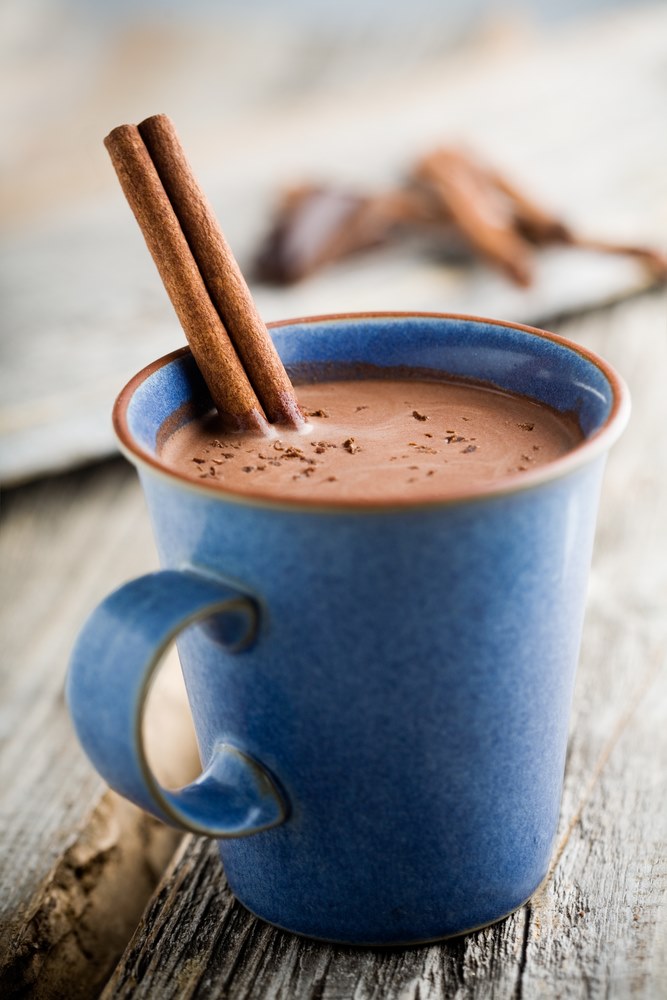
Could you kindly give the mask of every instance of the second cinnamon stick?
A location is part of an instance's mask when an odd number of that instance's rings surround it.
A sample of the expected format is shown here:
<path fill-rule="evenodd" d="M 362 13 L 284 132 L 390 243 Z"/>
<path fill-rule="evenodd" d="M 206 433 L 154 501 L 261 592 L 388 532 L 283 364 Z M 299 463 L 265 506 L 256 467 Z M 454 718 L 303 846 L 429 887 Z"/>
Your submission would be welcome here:
<path fill-rule="evenodd" d="M 172 122 L 166 115 L 155 115 L 141 122 L 138 128 L 178 219 L 216 310 L 221 317 L 269 421 L 298 427 L 304 423 L 291 383 L 263 321 L 258 312 L 239 266 L 219 226 L 215 214 L 192 172 Z"/>
<path fill-rule="evenodd" d="M 223 420 L 231 426 L 241 430 L 256 430 L 266 433 L 268 429 L 264 413 L 220 318 L 210 299 L 200 273 L 148 151 L 136 125 L 121 125 L 113 130 L 104 141 L 125 195 L 137 220 L 216 406 Z"/>

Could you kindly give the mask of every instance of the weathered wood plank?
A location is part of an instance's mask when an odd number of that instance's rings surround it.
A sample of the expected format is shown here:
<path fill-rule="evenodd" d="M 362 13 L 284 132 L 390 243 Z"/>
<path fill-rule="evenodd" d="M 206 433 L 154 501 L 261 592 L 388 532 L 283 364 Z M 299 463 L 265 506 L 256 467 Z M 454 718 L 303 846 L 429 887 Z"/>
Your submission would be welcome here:
<path fill-rule="evenodd" d="M 74 637 L 89 610 L 107 592 L 128 577 L 151 569 L 156 561 L 147 517 L 136 477 L 125 463 L 117 462 L 95 471 L 37 484 L 5 495 L 0 526 L 0 631 L 3 636 L 3 661 L 0 673 L 0 828 L 3 832 L 0 859 L 0 996 L 20 995 L 86 997 L 93 994 L 122 950 L 159 876 L 180 837 L 107 791 L 77 746 L 63 700 L 64 673 Z M 194 750 L 188 740 L 189 721 L 179 704 L 172 673 L 157 694 L 160 719 L 152 720 L 152 754 L 162 756 L 162 776 L 176 778 L 180 767 L 188 767 Z"/>
<path fill-rule="evenodd" d="M 357 949 L 327 946 L 283 933 L 253 918 L 230 896 L 213 843 L 188 837 L 163 881 L 103 995 L 106 1000 L 130 997 L 193 998 L 310 998 L 320 1000 L 424 1000 L 437 997 L 476 998 L 654 998 L 665 995 L 667 979 L 667 918 L 665 913 L 667 821 L 664 810 L 667 688 L 667 579 L 665 510 L 667 506 L 667 437 L 661 431 L 667 417 L 663 375 L 667 367 L 667 296 L 647 296 L 561 326 L 562 332 L 608 356 L 626 376 L 634 396 L 634 414 L 628 431 L 611 456 L 605 487 L 573 715 L 558 845 L 549 879 L 528 905 L 500 924 L 456 940 L 408 950 Z"/>

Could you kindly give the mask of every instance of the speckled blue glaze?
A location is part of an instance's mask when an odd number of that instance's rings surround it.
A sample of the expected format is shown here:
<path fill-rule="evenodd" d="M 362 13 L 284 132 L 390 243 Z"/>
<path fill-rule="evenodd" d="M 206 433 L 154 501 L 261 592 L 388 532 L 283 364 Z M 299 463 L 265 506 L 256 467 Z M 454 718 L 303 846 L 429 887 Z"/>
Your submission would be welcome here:
<path fill-rule="evenodd" d="M 67 694 L 80 738 L 97 767 L 115 788 L 169 822 L 220 836 L 220 850 L 231 889 L 249 909 L 274 924 L 310 936 L 351 943 L 397 944 L 438 939 L 493 922 L 523 903 L 546 876 L 558 818 L 570 711 L 601 478 L 606 452 L 628 418 L 625 387 L 577 349 L 527 330 L 463 318 L 382 316 L 309 321 L 273 329 L 284 362 L 339 360 L 428 367 L 487 380 L 577 414 L 589 442 L 551 473 L 497 494 L 440 504 L 338 508 L 252 502 L 166 474 L 153 462 L 157 435 L 163 422 L 182 405 L 206 392 L 188 354 L 180 355 L 139 382 L 127 396 L 125 447 L 138 465 L 164 570 L 128 585 L 105 602 L 86 624 L 73 655 Z M 213 615 L 181 635 L 178 643 L 204 766 L 201 780 L 178 794 L 161 790 L 145 767 L 138 730 L 145 688 L 161 650 L 184 622 Z"/>

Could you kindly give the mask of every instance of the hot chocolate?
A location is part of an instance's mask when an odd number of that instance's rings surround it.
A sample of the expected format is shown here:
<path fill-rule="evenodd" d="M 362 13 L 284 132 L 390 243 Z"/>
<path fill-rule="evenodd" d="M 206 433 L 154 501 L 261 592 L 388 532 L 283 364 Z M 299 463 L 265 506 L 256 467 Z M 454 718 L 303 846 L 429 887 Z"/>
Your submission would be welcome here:
<path fill-rule="evenodd" d="M 435 500 L 481 488 L 510 477 L 519 477 L 571 450 L 584 438 L 575 419 L 540 403 L 481 384 L 454 380 L 384 377 L 310 382 L 297 387 L 299 402 L 308 416 L 307 432 L 277 428 L 275 439 L 225 431 L 214 413 L 187 423 L 168 438 L 159 452 L 163 464 L 188 477 L 240 493 L 298 500 L 402 502 L 410 497 Z"/>

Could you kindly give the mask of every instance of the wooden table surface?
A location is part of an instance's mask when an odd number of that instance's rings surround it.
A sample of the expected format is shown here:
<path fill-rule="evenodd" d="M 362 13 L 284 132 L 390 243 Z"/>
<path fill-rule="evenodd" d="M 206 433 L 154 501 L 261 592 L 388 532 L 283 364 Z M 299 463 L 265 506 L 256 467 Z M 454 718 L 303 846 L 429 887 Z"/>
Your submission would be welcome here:
<path fill-rule="evenodd" d="M 627 378 L 635 405 L 629 428 L 610 456 L 602 501 L 573 714 L 558 841 L 549 878 L 529 903 L 500 924 L 452 941 L 402 951 L 329 947 L 274 930 L 243 911 L 227 890 L 214 843 L 170 831 L 109 791 L 87 763 L 73 735 L 63 699 L 63 682 L 73 639 L 89 611 L 115 586 L 158 565 L 136 473 L 118 457 L 48 478 L 45 471 L 109 453 L 109 400 L 131 370 L 178 345 L 178 332 L 110 173 L 98 147 L 101 127 L 165 109 L 178 116 L 198 107 L 183 138 L 205 180 L 243 258 L 278 184 L 327 166 L 325 177 L 354 185 L 385 183 L 411 156 L 448 136 L 465 137 L 592 233 L 660 241 L 667 225 L 664 43 L 667 9 L 655 3 L 529 46 L 488 42 L 469 53 L 422 63 L 419 44 L 411 49 L 410 79 L 379 76 L 376 91 L 325 93 L 320 63 L 301 42 L 289 66 L 267 59 L 258 80 L 226 117 L 224 133 L 210 130 L 220 116 L 215 89 L 206 96 L 204 68 L 218 52 L 218 41 L 196 25 L 183 38 L 167 24 L 152 49 L 143 36 L 112 32 L 86 67 L 91 86 L 78 88 L 73 74 L 60 82 L 80 103 L 63 124 L 45 87 L 37 146 L 22 116 L 9 149 L 17 170 L 0 203 L 7 236 L 0 244 L 8 360 L 1 370 L 0 449 L 7 483 L 42 473 L 42 478 L 5 490 L 0 515 L 0 629 L 4 650 L 0 677 L 0 997 L 290 998 L 320 1000 L 426 1000 L 430 998 L 667 998 L 667 724 L 667 390 L 667 292 L 647 289 L 646 275 L 624 262 L 544 255 L 534 288 L 521 293 L 484 268 L 449 268 L 435 259 L 389 255 L 348 264 L 288 291 L 257 290 L 266 318 L 363 307 L 455 309 L 544 324 L 603 354 Z M 196 753 L 177 660 L 171 655 L 151 697 L 147 734 L 152 762 L 162 782 L 176 784 L 197 772 Z M 233 66 L 240 73 L 251 52 L 240 45 Z M 351 154 L 366 144 L 369 120 L 373 122 L 365 161 Z M 80 370 L 58 360 L 77 353 Z M 275 39 L 258 32 L 267 54 Z M 91 123 L 94 101 L 106 114 Z M 183 85 L 174 76 L 178 51 Z M 45 439 L 58 447 L 44 455 Z"/>
<path fill-rule="evenodd" d="M 0 802 L 4 843 L 0 885 L 0 996 L 95 997 L 109 977 L 104 997 L 318 998 L 545 997 L 654 998 L 667 995 L 666 843 L 667 575 L 667 393 L 667 294 L 658 291 L 558 324 L 559 331 L 605 355 L 626 377 L 635 401 L 630 427 L 608 460 L 574 707 L 558 843 L 548 881 L 529 903 L 500 924 L 453 941 L 405 950 L 354 949 L 318 944 L 275 930 L 252 917 L 230 897 L 213 842 L 173 834 L 106 791 L 80 753 L 66 717 L 61 690 L 68 652 L 85 613 L 113 586 L 156 565 L 143 502 L 134 472 L 120 460 L 19 488 L 5 494 L 0 535 L 4 653 Z M 192 764 L 187 724 L 174 677 L 170 678 L 152 708 L 154 751 L 165 781 Z"/>

